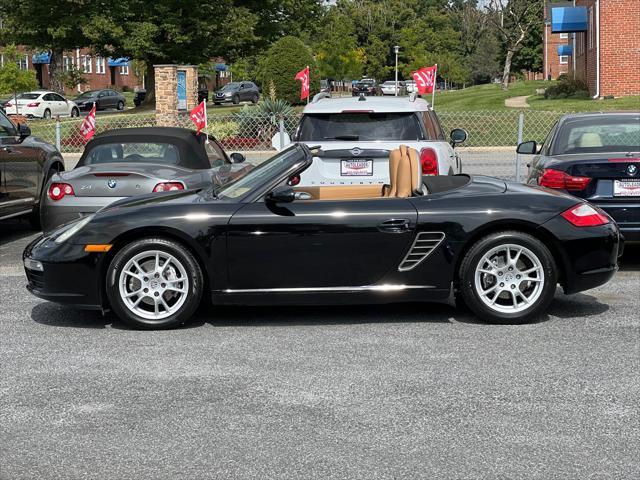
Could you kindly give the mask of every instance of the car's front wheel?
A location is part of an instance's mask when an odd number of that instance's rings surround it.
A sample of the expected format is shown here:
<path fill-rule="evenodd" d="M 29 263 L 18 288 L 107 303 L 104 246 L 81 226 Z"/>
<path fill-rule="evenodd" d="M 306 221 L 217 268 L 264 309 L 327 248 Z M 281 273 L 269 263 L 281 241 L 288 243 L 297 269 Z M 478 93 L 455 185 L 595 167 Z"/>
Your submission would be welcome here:
<path fill-rule="evenodd" d="M 489 235 L 477 241 L 465 255 L 460 268 L 460 294 L 466 304 L 479 318 L 492 323 L 521 324 L 534 320 L 543 313 L 553 299 L 557 283 L 558 273 L 553 257 L 548 249 L 540 240 L 524 232 L 512 231 L 504 231 Z"/>
<path fill-rule="evenodd" d="M 193 314 L 199 305 L 203 290 L 203 276 L 199 264 L 188 250 L 174 241 L 162 238 L 147 238 L 132 242 L 120 250 L 113 259 L 107 271 L 106 291 L 111 307 L 118 317 L 133 327 L 144 329 L 159 329 L 176 327 L 185 323 Z"/>
<path fill-rule="evenodd" d="M 240 97 L 238 95 L 234 95 L 232 98 L 232 103 L 238 105 L 240 101 Z"/>
<path fill-rule="evenodd" d="M 78 117 L 79 115 L 79 109 L 75 107 L 71 110 L 71 117 Z"/>

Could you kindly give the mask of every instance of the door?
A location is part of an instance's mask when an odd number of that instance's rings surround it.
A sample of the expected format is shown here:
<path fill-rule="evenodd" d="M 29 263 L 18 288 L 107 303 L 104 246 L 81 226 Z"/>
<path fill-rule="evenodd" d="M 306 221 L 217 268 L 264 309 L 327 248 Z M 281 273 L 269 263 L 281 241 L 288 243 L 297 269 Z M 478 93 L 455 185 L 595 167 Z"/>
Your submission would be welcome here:
<path fill-rule="evenodd" d="M 65 99 L 61 96 L 57 94 L 53 93 L 49 95 L 53 98 L 51 98 L 53 106 L 52 112 L 56 115 L 60 115 L 62 116 L 69 115 L 70 113 L 68 105 Z"/>
<path fill-rule="evenodd" d="M 396 269 L 413 238 L 418 214 L 409 200 L 396 198 L 336 201 L 326 200 L 297 200 L 291 203 L 276 205 L 262 201 L 247 204 L 230 219 L 228 241 L 228 276 L 230 289 L 258 289 L 307 288 L 367 286 L 378 283 L 388 271 Z"/>
<path fill-rule="evenodd" d="M 23 146 L 15 126 L 8 120 L 4 114 L 0 114 L 0 163 L 2 163 L 2 194 L 0 194 L 0 206 L 5 214 L 28 210 L 34 203 L 36 199 L 41 175 L 37 149 Z"/>
<path fill-rule="evenodd" d="M 243 83 L 242 83 L 239 88 L 239 96 L 241 101 L 246 101 L 250 100 L 249 95 L 250 97 L 250 93 L 247 87 L 247 84 Z"/>

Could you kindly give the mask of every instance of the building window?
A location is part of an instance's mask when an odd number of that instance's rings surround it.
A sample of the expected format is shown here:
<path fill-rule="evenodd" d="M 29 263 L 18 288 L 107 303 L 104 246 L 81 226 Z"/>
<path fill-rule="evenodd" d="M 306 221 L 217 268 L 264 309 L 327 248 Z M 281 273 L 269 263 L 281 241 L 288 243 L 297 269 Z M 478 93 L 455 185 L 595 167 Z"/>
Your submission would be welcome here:
<path fill-rule="evenodd" d="M 568 56 L 566 55 L 563 55 L 559 56 L 559 61 L 560 65 L 564 65 L 568 64 Z"/>
<path fill-rule="evenodd" d="M 81 67 L 81 69 L 83 73 L 92 73 L 92 60 L 91 56 L 85 55 L 84 55 L 80 57 Z"/>
<path fill-rule="evenodd" d="M 96 73 L 99 74 L 105 74 L 105 59 L 102 57 L 96 57 L 96 62 L 95 60 L 96 66 Z"/>
<path fill-rule="evenodd" d="M 65 71 L 70 71 L 73 67 L 73 57 L 64 56 L 63 59 L 63 67 Z"/>
<path fill-rule="evenodd" d="M 16 63 L 17 63 L 21 71 L 22 70 L 27 70 L 29 65 L 28 59 L 28 55 L 25 55 L 24 58 L 19 59 Z"/>
<path fill-rule="evenodd" d="M 567 33 L 560 33 L 560 39 L 567 39 L 569 38 L 569 34 Z"/>
<path fill-rule="evenodd" d="M 122 75 L 129 75 L 129 65 L 121 65 L 120 68 L 119 73 Z"/>

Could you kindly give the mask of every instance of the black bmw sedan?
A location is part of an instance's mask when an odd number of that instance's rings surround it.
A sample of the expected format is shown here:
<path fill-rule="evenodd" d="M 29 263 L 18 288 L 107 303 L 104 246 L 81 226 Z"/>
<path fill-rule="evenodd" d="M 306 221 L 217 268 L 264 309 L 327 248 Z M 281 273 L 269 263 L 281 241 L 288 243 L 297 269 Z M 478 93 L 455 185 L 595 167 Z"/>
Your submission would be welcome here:
<path fill-rule="evenodd" d="M 524 323 L 540 316 L 552 300 L 559 282 L 568 294 L 605 284 L 615 273 L 622 243 L 618 228 L 605 213 L 570 195 L 487 177 L 453 176 L 419 176 L 419 159 L 394 150 L 390 156 L 390 185 L 331 185 L 303 186 L 299 176 L 315 162 L 322 162 L 323 152 L 296 143 L 229 184 L 141 196 L 115 203 L 98 212 L 33 241 L 22 255 L 31 293 L 47 300 L 101 310 L 112 309 L 121 319 L 139 328 L 168 328 L 187 322 L 204 296 L 215 304 L 255 305 L 417 302 L 446 302 L 454 297 L 487 322 Z"/>
<path fill-rule="evenodd" d="M 535 142 L 524 142 L 518 146 L 518 153 L 535 155 L 529 165 L 527 183 L 563 191 L 590 202 L 606 211 L 618 224 L 627 241 L 640 242 L 640 112 L 622 113 L 588 113 L 564 115 L 553 128 L 540 148 Z"/>

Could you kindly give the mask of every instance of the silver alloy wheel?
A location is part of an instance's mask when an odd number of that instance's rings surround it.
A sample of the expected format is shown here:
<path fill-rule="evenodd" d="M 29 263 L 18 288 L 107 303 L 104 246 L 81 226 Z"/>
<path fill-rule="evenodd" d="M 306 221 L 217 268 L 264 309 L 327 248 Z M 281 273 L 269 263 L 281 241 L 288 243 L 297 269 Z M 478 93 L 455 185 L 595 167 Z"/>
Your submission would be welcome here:
<path fill-rule="evenodd" d="M 519 313 L 531 307 L 541 296 L 544 286 L 544 273 L 541 261 L 532 251 L 525 247 L 515 244 L 503 244 L 488 251 L 478 263 L 475 270 L 475 289 L 482 302 L 491 309 L 503 313 Z"/>
<path fill-rule="evenodd" d="M 189 278 L 185 268 L 177 258 L 167 252 L 156 250 L 149 250 L 137 254 L 128 261 L 120 273 L 119 282 L 119 294 L 125 306 L 136 315 L 149 320 L 162 320 L 178 312 L 185 302 L 189 291 Z"/>

